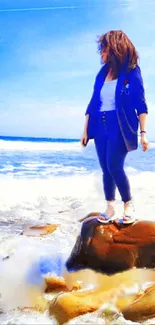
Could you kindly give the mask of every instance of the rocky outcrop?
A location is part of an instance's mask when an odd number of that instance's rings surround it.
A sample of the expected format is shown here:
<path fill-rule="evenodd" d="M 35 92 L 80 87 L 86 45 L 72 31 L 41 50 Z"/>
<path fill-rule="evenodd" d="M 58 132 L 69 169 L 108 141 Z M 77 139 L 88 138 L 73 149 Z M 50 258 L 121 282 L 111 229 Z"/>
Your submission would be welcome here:
<path fill-rule="evenodd" d="M 133 267 L 142 268 L 144 267 L 149 268 L 155 268 L 155 222 L 149 221 L 137 221 L 129 225 L 118 224 L 115 220 L 113 223 L 103 224 L 99 222 L 97 217 L 91 217 L 85 219 L 82 225 L 81 232 L 77 239 L 76 243 L 66 264 L 68 270 L 75 270 L 89 268 L 100 271 L 107 274 L 112 274 L 129 269 Z"/>

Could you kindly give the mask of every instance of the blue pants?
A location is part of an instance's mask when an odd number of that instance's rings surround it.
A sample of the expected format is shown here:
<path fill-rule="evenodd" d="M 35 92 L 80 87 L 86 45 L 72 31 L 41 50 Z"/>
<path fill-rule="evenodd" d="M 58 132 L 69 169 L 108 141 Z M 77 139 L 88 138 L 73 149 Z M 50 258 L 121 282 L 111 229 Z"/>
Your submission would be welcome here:
<path fill-rule="evenodd" d="M 120 129 L 117 118 L 116 111 L 100 112 L 98 118 L 98 122 L 96 135 L 94 140 L 97 154 L 101 168 L 103 172 L 103 184 L 106 201 L 110 201 L 115 200 L 115 192 L 117 187 L 121 196 L 123 202 L 131 201 L 131 197 L 129 181 L 125 173 L 124 168 L 124 164 L 127 153 L 127 151 Z"/>

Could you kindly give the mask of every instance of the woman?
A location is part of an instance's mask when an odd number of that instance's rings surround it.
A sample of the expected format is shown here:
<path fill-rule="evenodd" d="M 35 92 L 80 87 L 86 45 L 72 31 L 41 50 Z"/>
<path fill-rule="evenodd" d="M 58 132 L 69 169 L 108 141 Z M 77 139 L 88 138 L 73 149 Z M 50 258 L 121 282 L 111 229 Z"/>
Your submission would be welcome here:
<path fill-rule="evenodd" d="M 119 221 L 126 224 L 134 222 L 135 218 L 129 181 L 124 170 L 124 162 L 128 152 L 137 149 L 138 145 L 138 127 L 140 123 L 141 146 L 144 152 L 148 149 L 148 142 L 146 136 L 146 119 L 148 111 L 147 105 L 145 99 L 145 93 L 140 69 L 138 65 L 138 55 L 134 46 L 125 33 L 119 30 L 112 30 L 101 36 L 98 41 L 98 47 L 101 57 L 101 62 L 104 64 L 97 76 L 95 81 L 93 94 L 85 113 L 86 117 L 83 134 L 81 140 L 81 145 L 86 146 L 90 138 L 94 140 L 96 150 L 101 168 L 103 172 L 103 183 L 105 196 L 107 203 L 107 207 L 105 213 L 101 213 L 100 219 L 104 224 L 116 218 L 115 213 L 115 191 L 117 187 L 124 203 L 124 212 L 122 217 Z"/>

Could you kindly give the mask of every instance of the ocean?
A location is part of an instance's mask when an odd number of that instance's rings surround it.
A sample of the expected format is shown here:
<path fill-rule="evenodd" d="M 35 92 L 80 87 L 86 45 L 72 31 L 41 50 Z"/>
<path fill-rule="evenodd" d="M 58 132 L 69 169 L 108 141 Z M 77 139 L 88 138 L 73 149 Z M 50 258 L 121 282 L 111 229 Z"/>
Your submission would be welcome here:
<path fill-rule="evenodd" d="M 38 256 L 43 250 L 47 255 L 56 254 L 63 254 L 67 258 L 74 244 L 80 229 L 79 219 L 83 217 L 90 212 L 95 211 L 104 211 L 105 205 L 104 197 L 102 189 L 102 176 L 92 140 L 86 148 L 82 148 L 78 139 L 25 138 L 19 137 L 0 137 L 0 182 L 1 186 L 0 197 L 0 255 L 3 257 L 13 253 L 17 250 L 19 250 L 18 258 L 2 283 L 13 285 L 16 281 L 22 271 L 22 263 L 28 249 Z M 149 151 L 144 153 L 139 146 L 137 151 L 129 153 L 125 164 L 125 168 L 131 183 L 134 204 L 137 218 L 144 219 L 155 220 L 155 143 L 151 141 Z M 0 323 L 3 324 L 56 324 L 55 320 L 49 317 L 47 313 L 42 314 L 35 312 L 22 312 L 18 310 L 10 310 L 9 306 L 7 311 L 0 315 Z M 58 223 L 62 226 L 51 235 L 43 238 L 24 238 L 19 235 L 25 225 L 37 224 L 54 223 Z M 94 316 L 85 315 L 80 320 L 80 324 L 101 324 L 101 320 Z M 117 191 L 117 213 L 120 217 L 122 213 L 122 206 L 119 194 Z M 134 324 L 119 318 L 119 324 Z M 20 285 L 20 281 L 17 281 L 16 288 L 16 295 L 18 295 Z M 71 322 L 74 324 L 79 324 L 79 317 Z"/>

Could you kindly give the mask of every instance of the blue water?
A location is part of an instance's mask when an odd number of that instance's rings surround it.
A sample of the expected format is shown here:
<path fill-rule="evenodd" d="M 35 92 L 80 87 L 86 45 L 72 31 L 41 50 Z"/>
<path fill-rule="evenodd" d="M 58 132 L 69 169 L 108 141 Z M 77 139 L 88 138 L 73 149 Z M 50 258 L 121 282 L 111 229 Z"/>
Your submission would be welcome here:
<path fill-rule="evenodd" d="M 47 177 L 51 175 L 70 175 L 74 173 L 75 169 L 80 172 L 80 169 L 87 166 L 88 171 L 98 167 L 94 157 L 89 154 L 86 156 L 83 151 L 80 147 L 80 141 L 76 139 L 63 139 L 41 138 L 37 138 L 7 137 L 0 137 L 0 174 L 5 175 L 7 174 L 11 175 L 23 177 L 24 176 L 28 177 L 32 177 L 36 175 L 38 177 Z"/>
<path fill-rule="evenodd" d="M 74 213 L 78 216 L 84 215 L 92 210 L 104 209 L 104 196 L 102 186 L 102 173 L 98 161 L 93 142 L 89 142 L 86 148 L 82 147 L 79 139 L 34 138 L 10 137 L 0 136 L 0 179 L 1 183 L 0 202 L 0 222 L 14 223 L 19 220 L 23 222 L 31 220 L 51 221 L 51 215 L 58 219 L 60 211 L 68 211 L 68 218 L 71 219 Z M 154 214 L 155 170 L 155 143 L 151 142 L 149 150 L 145 153 L 142 151 L 140 146 L 137 150 L 128 154 L 125 164 L 126 171 L 131 183 L 132 193 L 139 210 L 138 215 L 143 211 L 145 217 L 150 208 L 149 217 L 154 218 Z M 116 197 L 120 200 L 119 192 Z M 140 205 L 142 201 L 144 206 Z"/>
<path fill-rule="evenodd" d="M 99 166 L 94 146 L 91 141 L 86 148 L 82 149 L 79 139 L 67 139 L 45 138 L 23 137 L 18 137 L 0 136 L 0 175 L 6 175 L 21 178 L 25 177 L 30 178 L 47 178 L 51 176 L 68 176 L 70 175 L 87 173 L 98 170 Z M 143 153 L 140 147 L 138 150 L 128 154 L 126 161 L 126 166 L 127 166 L 140 171 L 155 171 L 155 150 L 154 143 L 150 143 L 150 149 L 147 153 Z"/>
<path fill-rule="evenodd" d="M 79 142 L 79 139 L 73 139 L 57 138 L 52 138 L 36 137 L 27 137 L 11 136 L 0 136 L 0 140 L 9 141 L 15 141 L 32 142 L 57 142 L 55 143 L 60 142 L 66 143 L 75 142 Z"/>

